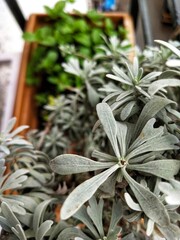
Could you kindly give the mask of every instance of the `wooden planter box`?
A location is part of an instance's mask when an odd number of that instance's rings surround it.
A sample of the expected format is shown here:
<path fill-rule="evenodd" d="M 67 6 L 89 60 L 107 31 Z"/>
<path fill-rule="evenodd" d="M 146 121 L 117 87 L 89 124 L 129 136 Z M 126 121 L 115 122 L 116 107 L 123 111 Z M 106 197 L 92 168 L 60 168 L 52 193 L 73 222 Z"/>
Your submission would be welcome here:
<path fill-rule="evenodd" d="M 31 54 L 36 44 L 32 43 L 26 42 L 24 46 L 20 68 L 18 85 L 17 88 L 16 98 L 15 103 L 14 112 L 13 114 L 17 119 L 16 127 L 22 125 L 29 125 L 30 129 L 34 129 L 38 127 L 38 117 L 37 108 L 34 97 L 36 90 L 37 89 L 33 86 L 28 86 L 26 83 L 26 77 L 27 67 L 30 60 Z M 134 37 L 134 30 L 132 20 L 129 14 L 123 13 L 118 13 L 112 12 L 114 13 L 105 13 L 104 15 L 109 18 L 116 24 L 120 23 L 119 22 L 123 23 L 123 25 L 128 31 L 128 38 L 133 46 L 135 42 Z M 47 16 L 44 14 L 34 14 L 32 15 L 31 15 L 27 23 L 26 27 L 26 31 L 29 32 L 33 32 L 39 28 L 40 27 L 44 25 L 44 20 Z"/>

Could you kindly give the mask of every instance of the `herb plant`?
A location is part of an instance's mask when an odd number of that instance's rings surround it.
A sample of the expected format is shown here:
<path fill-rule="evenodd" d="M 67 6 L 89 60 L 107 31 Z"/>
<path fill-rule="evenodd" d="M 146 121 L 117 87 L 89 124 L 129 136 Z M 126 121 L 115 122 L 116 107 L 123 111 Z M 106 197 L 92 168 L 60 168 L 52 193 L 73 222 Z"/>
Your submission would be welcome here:
<path fill-rule="evenodd" d="M 84 84 L 84 79 L 74 76 L 69 77 L 69 74 L 62 68 L 64 67 L 60 64 L 68 61 L 70 55 L 78 56 L 81 60 L 86 59 L 92 60 L 90 59 L 98 53 L 101 53 L 99 46 L 104 44 L 103 42 L 102 35 L 108 37 L 113 37 L 117 36 L 122 40 L 127 39 L 127 34 L 120 21 L 116 25 L 108 18 L 99 13 L 94 10 L 89 11 L 85 16 L 78 12 L 70 15 L 64 12 L 64 9 L 67 1 L 58 1 L 52 9 L 46 6 L 45 8 L 47 15 L 45 22 L 45 26 L 40 27 L 33 33 L 28 32 L 24 33 L 24 39 L 27 41 L 36 43 L 38 45 L 33 52 L 31 60 L 28 67 L 27 76 L 27 83 L 29 84 L 39 86 L 38 94 L 36 98 L 40 105 L 43 104 L 47 104 L 47 97 L 50 95 L 57 95 L 67 89 L 74 87 L 81 88 Z M 129 42 L 126 47 L 130 46 Z"/>
<path fill-rule="evenodd" d="M 179 139 L 180 135 L 179 124 L 178 98 L 176 91 L 180 85 L 178 65 L 169 67 L 169 61 L 180 60 L 180 50 L 169 43 L 157 41 L 161 46 L 159 50 L 159 56 L 164 51 L 168 52 L 159 69 L 151 67 L 150 60 L 144 58 L 142 53 L 135 57 L 132 63 L 128 60 L 127 51 L 114 36 L 109 38 L 104 37 L 105 44 L 100 46 L 102 51 L 89 59 L 78 58 L 76 54 L 65 62 L 61 66 L 67 74 L 77 77 L 79 81 L 85 83 L 79 88 L 74 86 L 65 93 L 57 97 L 51 96 L 45 109 L 48 116 L 44 130 L 29 132 L 29 139 L 31 143 L 17 135 L 28 126 L 22 126 L 14 130 L 15 118 L 10 120 L 7 127 L 0 135 L 0 224 L 2 228 L 2 239 L 25 240 L 134 240 L 154 239 L 157 234 L 168 240 L 178 240 L 180 234 L 179 225 L 180 216 L 178 211 L 180 190 L 179 181 L 180 160 L 179 155 Z M 60 11 L 48 9 L 49 13 L 56 18 Z M 62 155 L 56 156 L 60 151 Z M 67 47 L 62 50 L 67 52 Z"/>

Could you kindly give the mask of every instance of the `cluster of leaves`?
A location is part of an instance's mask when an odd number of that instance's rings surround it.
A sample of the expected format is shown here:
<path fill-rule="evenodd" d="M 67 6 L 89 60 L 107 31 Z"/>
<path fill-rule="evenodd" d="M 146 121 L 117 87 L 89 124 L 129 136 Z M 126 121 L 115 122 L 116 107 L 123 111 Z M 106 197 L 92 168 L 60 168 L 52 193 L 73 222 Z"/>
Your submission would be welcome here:
<path fill-rule="evenodd" d="M 49 104 L 44 106 L 45 117 L 47 114 L 47 122 L 44 129 L 40 131 L 32 131 L 29 135 L 29 140 L 32 142 L 36 149 L 41 150 L 48 154 L 51 158 L 63 153 L 72 152 L 72 143 L 76 143 L 74 146 L 74 151 L 78 152 L 84 155 L 88 155 L 88 147 L 92 141 L 91 130 L 97 118 L 95 107 L 101 100 L 106 95 L 98 90 L 110 81 L 105 76 L 112 67 L 113 63 L 117 61 L 120 65 L 129 54 L 129 47 L 125 48 L 123 43 L 115 37 L 112 37 L 108 40 L 104 37 L 103 53 L 96 55 L 90 60 L 72 57 L 67 62 L 62 63 L 62 66 L 65 72 L 69 74 L 69 80 L 74 76 L 78 77 L 84 84 L 81 88 L 72 87 L 65 91 L 59 97 L 49 96 Z M 96 135 L 97 140 L 102 137 L 102 134 Z M 117 53 L 121 55 L 121 61 L 117 57 Z"/>
<path fill-rule="evenodd" d="M 49 112 L 46 126 L 44 130 L 30 133 L 29 138 L 37 150 L 29 142 L 16 135 L 28 127 L 24 126 L 12 131 L 16 119 L 10 120 L 7 127 L 0 135 L 0 198 L 1 202 L 0 223 L 3 229 L 3 237 L 7 234 L 7 239 L 20 240 L 126 240 L 152 239 L 155 233 L 162 235 L 168 240 L 177 240 L 180 234 L 178 223 L 180 216 L 178 212 L 180 191 L 179 180 L 180 161 L 179 156 L 179 140 L 180 134 L 179 123 L 180 115 L 178 111 L 177 98 L 170 99 L 172 88 L 180 86 L 178 65 L 170 68 L 167 62 L 180 59 L 180 50 L 168 43 L 158 41 L 162 46 L 159 52 L 159 57 L 164 52 L 168 52 L 163 61 L 155 64 L 161 66 L 157 69 L 151 65 L 151 61 L 145 60 L 142 55 L 135 57 L 132 64 L 127 59 L 128 45 L 119 43 L 118 38 L 114 36 L 109 38 L 103 37 L 103 45 L 99 46 L 100 52 L 89 60 L 81 58 L 74 52 L 74 58 L 69 58 L 60 67 L 70 76 L 75 76 L 78 82 L 82 82 L 81 88 L 77 88 L 76 84 L 69 88 L 58 98 L 50 97 L 45 109 Z M 41 45 L 53 47 L 52 33 L 48 36 L 48 28 L 44 38 L 40 33 L 27 36 L 33 41 L 38 40 Z M 64 16 L 64 2 L 59 2 L 54 9 L 47 8 L 48 13 L 54 19 Z M 61 49 L 64 54 L 73 53 L 74 47 L 65 45 Z M 61 220 L 56 219 L 55 209 L 64 203 L 60 211 Z M 73 150 L 84 155 L 70 154 Z M 92 149 L 92 159 L 88 158 Z M 67 153 L 56 157 L 60 153 Z M 10 172 L 4 173 L 7 168 Z M 71 144 L 75 142 L 76 148 Z"/>
<path fill-rule="evenodd" d="M 95 132 L 100 125 L 102 126 L 111 146 L 111 150 L 102 152 L 98 150 L 93 151 L 92 156 L 96 161 L 79 155 L 67 154 L 60 155 L 51 161 L 50 165 L 53 171 L 62 175 L 77 174 L 92 171 L 96 171 L 94 176 L 84 182 L 72 191 L 65 201 L 61 210 L 61 219 L 67 219 L 79 212 L 85 202 L 95 196 L 120 198 L 122 202 L 126 204 L 123 217 L 130 222 L 139 221 L 144 218 L 144 227 L 149 237 L 157 228 L 167 239 L 178 239 L 180 233 L 177 224 L 179 217 L 177 210 L 179 206 L 179 181 L 180 160 L 178 155 L 180 134 L 179 127 L 179 113 L 176 109 L 176 103 L 167 97 L 168 94 L 167 87 L 174 87 L 180 86 L 179 73 L 179 68 L 143 74 L 143 69 L 139 67 L 137 58 L 135 58 L 133 65 L 125 63 L 126 68 L 122 70 L 122 66 L 114 65 L 112 71 L 113 74 L 108 74 L 107 77 L 119 82 L 118 88 L 110 89 L 106 86 L 100 91 L 111 92 L 101 103 L 97 104 L 97 112 L 99 119 L 95 125 L 94 130 Z M 159 43 L 166 47 L 179 58 L 179 50 L 170 44 L 159 41 Z M 120 186 L 124 181 L 124 187 Z M 100 222 L 94 226 L 100 226 Z M 167 198 L 163 193 L 167 193 Z M 80 238 L 87 239 L 85 236 Z"/>
<path fill-rule="evenodd" d="M 126 39 L 126 34 L 121 22 L 117 23 L 117 27 L 109 18 L 104 17 L 102 14 L 98 13 L 94 10 L 88 12 L 85 16 L 78 12 L 70 15 L 64 12 L 65 6 L 67 1 L 58 1 L 53 8 L 45 7 L 47 15 L 45 22 L 45 26 L 38 28 L 34 33 L 26 32 L 23 38 L 27 41 L 37 43 L 38 45 L 32 55 L 32 57 L 28 67 L 27 76 L 27 83 L 39 86 L 39 92 L 36 98 L 39 104 L 47 104 L 47 96 L 52 95 L 50 94 L 56 95 L 69 88 L 75 87 L 79 88 L 84 85 L 83 79 L 82 79 L 75 75 L 70 77 L 68 73 L 64 71 L 61 63 L 66 62 L 72 54 L 82 59 L 91 59 L 96 54 L 101 52 L 100 48 L 97 47 L 103 44 L 102 34 L 108 37 L 117 36 L 121 39 Z M 125 47 L 130 47 L 129 42 Z"/>

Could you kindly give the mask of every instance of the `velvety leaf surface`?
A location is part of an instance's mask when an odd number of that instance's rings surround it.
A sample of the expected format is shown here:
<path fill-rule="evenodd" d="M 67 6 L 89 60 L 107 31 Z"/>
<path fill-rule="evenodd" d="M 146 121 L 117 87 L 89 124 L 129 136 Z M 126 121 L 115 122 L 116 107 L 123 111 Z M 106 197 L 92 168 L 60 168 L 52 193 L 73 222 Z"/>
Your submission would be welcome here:
<path fill-rule="evenodd" d="M 123 169 L 123 173 L 125 178 L 129 184 L 132 190 L 142 209 L 147 216 L 153 221 L 164 227 L 169 225 L 170 223 L 169 216 L 167 211 L 165 207 L 155 195 L 147 189 L 140 184 L 138 183 L 132 178 L 129 175 L 126 171 L 127 170 Z"/>
<path fill-rule="evenodd" d="M 97 162 L 84 157 L 77 155 L 65 154 L 57 157 L 50 162 L 51 169 L 55 172 L 59 174 L 64 175 L 79 173 L 97 170 L 99 170 L 111 167 L 114 163 L 110 162 Z"/>
<path fill-rule="evenodd" d="M 61 212 L 61 219 L 65 219 L 64 220 L 68 218 L 77 212 L 80 207 L 88 200 L 90 199 L 102 183 L 105 182 L 108 177 L 119 168 L 119 165 L 117 164 L 107 170 L 95 176 L 88 180 L 87 180 L 81 184 L 74 190 L 70 194 L 65 201 L 62 207 Z"/>

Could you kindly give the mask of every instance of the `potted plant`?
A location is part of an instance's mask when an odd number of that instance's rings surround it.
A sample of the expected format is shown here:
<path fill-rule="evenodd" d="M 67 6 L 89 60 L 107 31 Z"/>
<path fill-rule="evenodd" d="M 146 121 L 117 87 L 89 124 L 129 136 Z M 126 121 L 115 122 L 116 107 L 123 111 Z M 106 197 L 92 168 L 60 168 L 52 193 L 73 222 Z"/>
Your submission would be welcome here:
<path fill-rule="evenodd" d="M 132 63 L 126 61 L 123 66 L 121 62 L 114 64 L 112 70 L 106 77 L 116 82 L 109 82 L 100 89 L 101 93 L 106 93 L 103 101 L 96 105 L 98 119 L 93 127 L 93 134 L 88 133 L 90 140 L 90 148 L 88 152 L 92 150 L 92 159 L 75 154 L 63 154 L 52 159 L 42 151 L 35 150 L 31 144 L 17 135 L 28 126 L 24 126 L 12 131 L 16 119 L 11 120 L 5 130 L 1 133 L 0 150 L 1 207 L 0 222 L 3 229 L 1 239 L 39 240 L 48 239 L 69 240 L 73 239 L 78 240 L 115 240 L 152 239 L 158 234 L 168 240 L 174 240 L 179 239 L 178 214 L 180 188 L 179 179 L 180 160 L 179 155 L 179 127 L 178 96 L 173 88 L 180 86 L 178 61 L 180 57 L 180 51 L 174 45 L 161 41 L 156 41 L 161 45 L 160 49 L 149 49 L 135 57 Z M 57 121 L 57 110 L 56 105 L 50 105 L 51 114 L 49 118 Z M 59 210 L 61 219 L 57 219 L 55 210 L 58 203 L 63 207 Z M 11 172 L 5 174 L 5 162 L 7 162 Z M 73 68 L 70 60 L 69 64 L 64 66 L 72 72 Z M 155 60 L 159 66 L 158 70 L 153 71 Z"/>
<path fill-rule="evenodd" d="M 60 1 L 51 9 L 46 7 L 47 14 L 33 14 L 27 23 L 26 32 L 23 37 L 26 41 L 22 58 L 22 63 L 20 69 L 19 81 L 15 106 L 14 114 L 17 118 L 17 126 L 19 125 L 26 124 L 33 128 L 39 127 L 39 119 L 36 117 L 40 107 L 48 103 L 49 96 L 56 96 L 65 92 L 73 87 L 80 88 L 85 84 L 77 76 L 73 77 L 66 73 L 62 67 L 62 63 L 66 63 L 71 55 L 76 56 L 79 60 L 81 65 L 84 59 L 93 60 L 92 58 L 103 51 L 99 49 L 99 45 L 105 45 L 102 35 L 106 38 L 118 36 L 117 37 L 120 41 L 120 47 L 125 54 L 130 46 L 134 44 L 134 36 L 132 20 L 128 14 L 122 13 L 111 13 L 101 14 L 95 11 L 90 11 L 84 15 L 77 12 L 72 14 L 68 14 L 64 12 L 64 8 L 67 1 Z M 30 112 L 32 117 L 27 117 Z M 110 62 L 110 58 L 106 61 Z"/>

